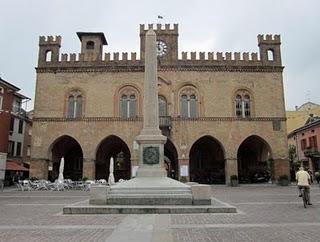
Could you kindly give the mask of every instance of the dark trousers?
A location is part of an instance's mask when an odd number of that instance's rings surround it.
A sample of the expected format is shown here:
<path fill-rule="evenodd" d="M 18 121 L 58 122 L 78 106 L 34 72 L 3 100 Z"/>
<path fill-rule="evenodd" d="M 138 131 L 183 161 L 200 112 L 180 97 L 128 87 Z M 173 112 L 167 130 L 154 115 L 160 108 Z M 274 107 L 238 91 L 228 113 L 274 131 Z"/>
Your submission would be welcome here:
<path fill-rule="evenodd" d="M 299 194 L 302 194 L 301 191 L 302 188 L 305 188 L 306 194 L 306 198 L 309 204 L 310 202 L 311 204 L 310 193 L 310 187 L 308 186 L 298 186 L 299 192 Z"/>

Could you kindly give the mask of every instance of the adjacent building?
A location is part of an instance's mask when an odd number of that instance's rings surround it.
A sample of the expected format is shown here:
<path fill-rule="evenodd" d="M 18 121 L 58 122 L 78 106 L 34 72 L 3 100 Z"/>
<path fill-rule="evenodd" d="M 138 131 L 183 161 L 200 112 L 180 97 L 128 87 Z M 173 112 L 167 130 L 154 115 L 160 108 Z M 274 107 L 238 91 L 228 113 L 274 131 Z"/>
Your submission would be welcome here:
<path fill-rule="evenodd" d="M 304 126 L 310 115 L 311 114 L 315 116 L 320 116 L 320 105 L 312 102 L 306 102 L 300 106 L 296 106 L 295 110 L 291 111 L 286 111 L 287 121 L 287 130 L 288 134 L 292 132 L 294 130 L 303 126 Z"/>
<path fill-rule="evenodd" d="M 64 177 L 74 179 L 88 178 L 93 179 L 107 178 L 110 157 L 115 158 L 115 179 L 128 179 L 133 176 L 138 164 L 137 157 L 138 145 L 135 140 L 142 127 L 142 108 L 143 98 L 145 34 L 148 29 L 153 28 L 157 35 L 158 65 L 159 121 L 161 130 L 168 138 L 164 148 L 166 168 L 170 177 L 206 183 L 227 183 L 231 175 L 238 175 L 241 180 L 249 181 L 254 174 L 270 169 L 275 180 L 281 174 L 289 174 L 286 125 L 281 56 L 279 35 L 258 35 L 259 53 L 183 52 L 179 55 L 178 42 L 178 25 L 140 25 L 140 53 L 103 53 L 103 46 L 107 46 L 107 39 L 102 32 L 77 32 L 81 46 L 81 54 L 60 54 L 62 36 L 40 36 L 34 113 L 30 175 L 40 178 L 57 178 L 60 159 L 65 157 L 65 166 Z"/>
<path fill-rule="evenodd" d="M 26 112 L 22 107 L 22 103 L 31 99 L 19 93 L 20 89 L 14 85 L 0 78 L 0 146 L 1 180 L 5 176 L 7 181 L 11 180 L 13 175 L 18 172 L 20 177 L 27 176 L 28 169 L 23 165 L 31 155 L 27 151 L 31 149 L 31 138 L 26 132 L 31 125 L 31 121 L 28 117 Z"/>
<path fill-rule="evenodd" d="M 288 137 L 289 149 L 291 148 L 294 153 L 294 162 L 301 161 L 302 165 L 313 172 L 313 175 L 316 171 L 320 171 L 320 117 L 312 115 L 311 113 L 304 125 L 296 129 L 289 133 Z"/>

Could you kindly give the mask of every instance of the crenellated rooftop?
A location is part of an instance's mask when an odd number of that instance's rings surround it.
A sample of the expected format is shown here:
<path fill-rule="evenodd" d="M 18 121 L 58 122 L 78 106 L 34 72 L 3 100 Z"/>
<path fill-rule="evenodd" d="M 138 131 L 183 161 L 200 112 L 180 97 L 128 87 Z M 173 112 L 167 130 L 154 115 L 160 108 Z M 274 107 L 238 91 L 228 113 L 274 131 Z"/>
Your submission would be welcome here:
<path fill-rule="evenodd" d="M 259 34 L 258 39 L 259 53 L 255 52 L 233 52 L 198 52 L 194 51 L 186 52 L 182 52 L 176 57 L 169 59 L 159 57 L 159 69 L 182 69 L 191 70 L 210 69 L 218 70 L 224 67 L 223 69 L 242 71 L 250 70 L 263 71 L 282 71 L 283 68 L 281 63 L 280 44 L 281 44 L 280 35 L 263 35 Z M 86 40 L 82 40 L 82 46 L 81 53 L 64 53 L 60 54 L 61 40 L 61 36 L 40 36 L 39 41 L 39 52 L 38 71 L 50 71 L 50 69 L 61 70 L 65 68 L 71 69 L 80 67 L 84 70 L 87 66 L 91 70 L 95 68 L 100 70 L 104 68 L 105 71 L 128 70 L 133 71 L 136 67 L 137 71 L 143 70 L 144 60 L 136 52 L 128 53 L 127 52 L 121 53 L 117 52 L 113 53 L 102 53 L 101 40 L 96 39 L 95 33 L 92 34 L 92 41 L 90 41 L 90 32 L 86 32 Z M 167 24 L 163 25 L 159 24 L 156 25 L 150 24 L 146 26 L 142 24 L 140 27 L 140 36 L 143 37 L 147 30 L 153 28 L 160 37 L 164 35 L 178 35 L 178 24 L 171 25 Z M 49 60 L 48 56 L 49 51 L 51 55 Z M 85 45 L 91 42 L 89 47 Z M 101 47 L 95 48 L 95 44 Z M 99 32 L 101 36 L 104 34 Z"/>

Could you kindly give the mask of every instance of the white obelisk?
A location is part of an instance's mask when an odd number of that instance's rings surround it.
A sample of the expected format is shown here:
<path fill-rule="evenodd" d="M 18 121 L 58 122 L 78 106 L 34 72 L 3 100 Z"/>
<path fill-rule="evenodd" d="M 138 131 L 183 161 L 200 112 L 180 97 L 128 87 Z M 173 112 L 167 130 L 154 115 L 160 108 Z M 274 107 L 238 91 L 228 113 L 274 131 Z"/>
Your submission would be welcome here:
<path fill-rule="evenodd" d="M 159 127 L 158 92 L 157 62 L 156 41 L 156 34 L 153 29 L 149 29 L 146 34 L 145 49 L 145 63 L 144 86 L 143 111 L 143 128 L 140 135 L 135 138 L 139 145 L 139 168 L 137 172 L 137 177 L 148 177 L 152 176 L 161 177 L 166 176 L 166 172 L 163 164 L 164 156 L 164 144 L 167 138 L 161 134 L 161 131 Z"/>

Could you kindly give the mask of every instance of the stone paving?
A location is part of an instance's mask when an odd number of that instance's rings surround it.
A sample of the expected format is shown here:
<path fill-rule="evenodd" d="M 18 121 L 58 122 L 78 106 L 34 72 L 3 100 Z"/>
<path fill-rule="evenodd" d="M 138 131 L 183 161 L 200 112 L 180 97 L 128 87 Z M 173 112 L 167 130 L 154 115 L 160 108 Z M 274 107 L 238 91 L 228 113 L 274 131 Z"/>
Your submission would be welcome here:
<path fill-rule="evenodd" d="M 6 189 L 0 193 L 0 241 L 61 241 L 137 241 L 141 242 L 146 241 L 181 241 L 185 242 L 202 241 L 305 241 L 320 241 L 320 190 L 318 185 L 312 186 L 311 195 L 313 205 L 304 210 L 302 200 L 297 195 L 296 186 L 283 187 L 263 184 L 261 185 L 241 185 L 240 187 L 212 186 L 213 195 L 221 201 L 236 206 L 238 210 L 238 214 L 199 214 L 159 215 L 155 214 L 141 215 L 62 215 L 62 208 L 66 205 L 86 201 L 89 197 L 89 193 L 81 191 L 51 192 L 44 191 L 28 192 L 22 192 L 11 189 Z"/>

